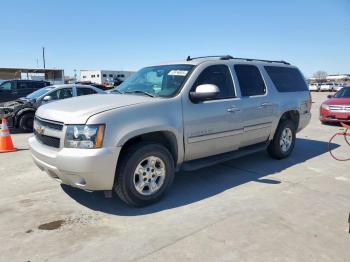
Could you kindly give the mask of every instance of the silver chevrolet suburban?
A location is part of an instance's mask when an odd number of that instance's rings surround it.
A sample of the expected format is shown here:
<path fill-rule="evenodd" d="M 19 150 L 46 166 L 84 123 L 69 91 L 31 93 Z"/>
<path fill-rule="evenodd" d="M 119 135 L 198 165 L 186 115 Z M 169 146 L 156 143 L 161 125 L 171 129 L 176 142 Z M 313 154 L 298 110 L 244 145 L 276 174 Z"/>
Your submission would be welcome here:
<path fill-rule="evenodd" d="M 294 147 L 296 133 L 305 127 L 310 121 L 311 96 L 304 78 L 297 68 L 284 61 L 277 61 L 237 58 L 229 56 L 189 57 L 186 60 L 155 65 L 141 69 L 108 95 L 95 95 L 72 98 L 42 106 L 37 110 L 34 123 L 34 136 L 28 140 L 34 161 L 39 168 L 61 183 L 89 191 L 103 190 L 108 192 L 114 190 L 123 201 L 132 206 L 144 206 L 159 200 L 172 183 L 176 170 L 194 170 L 266 149 L 270 156 L 277 159 L 282 159 L 290 155 Z"/>

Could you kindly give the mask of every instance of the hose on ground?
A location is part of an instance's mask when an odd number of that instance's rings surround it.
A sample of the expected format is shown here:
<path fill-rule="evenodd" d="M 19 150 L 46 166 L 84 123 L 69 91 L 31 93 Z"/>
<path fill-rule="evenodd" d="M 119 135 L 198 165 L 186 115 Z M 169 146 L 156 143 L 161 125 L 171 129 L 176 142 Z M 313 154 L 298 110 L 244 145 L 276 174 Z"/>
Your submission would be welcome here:
<path fill-rule="evenodd" d="M 346 143 L 350 146 L 350 142 L 348 139 L 349 136 L 350 138 L 350 133 L 348 133 L 348 130 L 350 130 L 350 126 L 342 122 L 341 121 L 341 125 L 346 129 L 342 132 L 339 132 L 334 134 L 331 138 L 328 143 L 328 150 L 333 159 L 337 160 L 338 161 L 350 161 L 350 158 L 340 158 L 334 155 L 334 154 L 332 151 L 332 142 L 335 138 L 335 137 L 339 136 L 343 136 Z"/>

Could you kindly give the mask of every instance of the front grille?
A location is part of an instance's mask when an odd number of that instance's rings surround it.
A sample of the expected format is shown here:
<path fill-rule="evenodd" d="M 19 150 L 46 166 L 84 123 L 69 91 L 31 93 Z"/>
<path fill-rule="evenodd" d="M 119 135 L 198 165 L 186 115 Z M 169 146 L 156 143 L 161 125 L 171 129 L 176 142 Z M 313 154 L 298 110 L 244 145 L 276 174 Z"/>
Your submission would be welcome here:
<path fill-rule="evenodd" d="M 336 105 L 330 105 L 329 107 L 330 111 L 335 112 L 350 112 L 350 106 L 344 106 L 338 105 L 340 106 Z"/>
<path fill-rule="evenodd" d="M 64 123 L 63 125 L 63 123 L 54 121 L 50 121 L 36 117 L 35 116 L 35 121 L 41 126 L 43 127 L 47 127 L 53 129 L 61 131 L 63 128 Z"/>
<path fill-rule="evenodd" d="M 60 138 L 53 137 L 40 134 L 35 131 L 34 132 L 34 133 L 36 137 L 39 141 L 45 145 L 57 148 L 61 147 L 60 146 Z"/>

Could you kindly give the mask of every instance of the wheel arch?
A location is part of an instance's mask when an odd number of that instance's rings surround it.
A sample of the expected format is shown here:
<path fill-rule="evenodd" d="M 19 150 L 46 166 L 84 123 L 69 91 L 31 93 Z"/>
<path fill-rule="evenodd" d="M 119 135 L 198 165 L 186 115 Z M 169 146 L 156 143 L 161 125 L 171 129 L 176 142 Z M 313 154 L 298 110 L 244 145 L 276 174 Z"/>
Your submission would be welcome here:
<path fill-rule="evenodd" d="M 281 113 L 278 119 L 278 123 L 276 120 L 273 130 L 270 135 L 269 140 L 272 140 L 276 131 L 278 128 L 281 122 L 287 119 L 291 120 L 295 124 L 296 132 L 298 129 L 300 119 L 300 115 L 299 110 L 295 109 L 289 109 Z"/>
<path fill-rule="evenodd" d="M 31 108 L 25 108 L 23 109 L 22 109 L 17 112 L 16 113 L 15 117 L 15 121 L 14 125 L 17 126 L 18 126 L 20 118 L 25 114 L 30 113 L 31 113 L 35 114 L 36 110 L 37 109 Z"/>
<path fill-rule="evenodd" d="M 162 145 L 167 148 L 173 157 L 174 161 L 174 166 L 178 166 L 177 165 L 179 158 L 179 148 L 176 136 L 174 133 L 168 130 L 162 130 L 158 131 L 153 131 L 145 133 L 135 135 L 131 137 L 125 138 L 122 142 L 120 156 L 122 156 L 129 147 L 138 143 L 143 142 L 153 142 L 158 143 Z M 118 163 L 121 158 L 119 156 Z"/>

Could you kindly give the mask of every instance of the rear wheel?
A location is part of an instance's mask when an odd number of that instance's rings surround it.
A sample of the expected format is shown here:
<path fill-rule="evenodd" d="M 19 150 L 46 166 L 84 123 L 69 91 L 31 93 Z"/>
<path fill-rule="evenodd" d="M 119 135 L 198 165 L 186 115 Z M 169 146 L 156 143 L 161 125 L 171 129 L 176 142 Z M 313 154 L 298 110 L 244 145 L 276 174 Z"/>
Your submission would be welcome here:
<path fill-rule="evenodd" d="M 174 176 L 174 161 L 170 152 L 163 145 L 152 143 L 139 143 L 126 150 L 118 163 L 116 178 L 114 189 L 117 194 L 123 201 L 129 205 L 139 207 L 151 204 L 161 199 L 161 198 L 172 183 Z"/>
<path fill-rule="evenodd" d="M 34 113 L 30 112 L 32 113 L 26 113 L 20 117 L 19 123 L 19 127 L 23 130 L 27 132 L 31 132 L 33 131 Z"/>
<path fill-rule="evenodd" d="M 273 139 L 270 143 L 267 150 L 269 154 L 272 158 L 278 159 L 282 159 L 287 157 L 290 155 L 294 148 L 296 135 L 296 128 L 294 122 L 290 120 L 283 120 L 279 125 L 276 131 Z"/>

